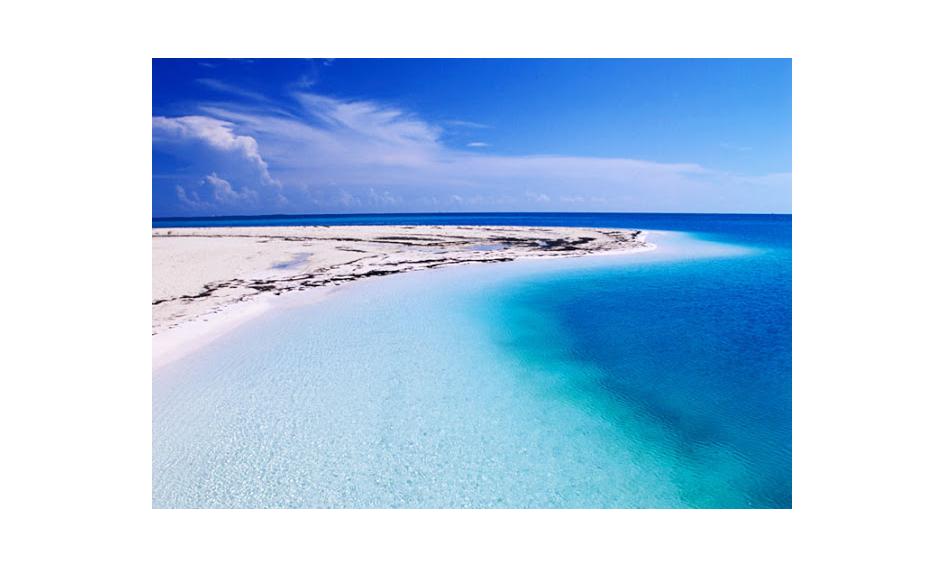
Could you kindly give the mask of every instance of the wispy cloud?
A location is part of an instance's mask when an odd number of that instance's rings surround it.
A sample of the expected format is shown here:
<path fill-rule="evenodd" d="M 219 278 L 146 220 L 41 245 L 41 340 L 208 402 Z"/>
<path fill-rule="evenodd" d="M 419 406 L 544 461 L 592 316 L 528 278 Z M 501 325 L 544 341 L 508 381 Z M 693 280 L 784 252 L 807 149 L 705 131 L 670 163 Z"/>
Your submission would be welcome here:
<path fill-rule="evenodd" d="M 219 80 L 211 78 L 199 78 L 194 81 L 203 86 L 212 90 L 253 100 L 261 102 L 268 102 L 268 98 L 256 92 L 241 88 Z"/>
<path fill-rule="evenodd" d="M 193 164 L 185 173 L 193 176 L 189 185 L 172 186 L 183 208 L 212 202 L 222 213 L 253 203 L 266 211 L 427 210 L 467 209 L 522 210 L 560 209 L 563 204 L 597 210 L 741 210 L 770 209 L 773 194 L 790 207 L 790 173 L 751 177 L 710 170 L 696 163 L 665 163 L 625 158 L 602 158 L 555 155 L 496 155 L 483 151 L 489 145 L 477 140 L 458 150 L 443 141 L 444 126 L 459 126 L 453 120 L 436 125 L 403 108 L 371 100 L 349 100 L 296 90 L 287 103 L 241 95 L 240 102 L 198 104 L 188 116 L 153 118 L 153 144 Z M 229 184 L 229 190 L 218 188 L 207 178 L 211 175 Z"/>
<path fill-rule="evenodd" d="M 314 86 L 316 83 L 316 79 L 309 75 L 301 75 L 291 86 L 295 88 L 307 90 Z"/>
<path fill-rule="evenodd" d="M 491 128 L 491 126 L 484 124 L 476 122 L 464 120 L 444 120 L 443 125 L 461 128 L 482 129 Z"/>

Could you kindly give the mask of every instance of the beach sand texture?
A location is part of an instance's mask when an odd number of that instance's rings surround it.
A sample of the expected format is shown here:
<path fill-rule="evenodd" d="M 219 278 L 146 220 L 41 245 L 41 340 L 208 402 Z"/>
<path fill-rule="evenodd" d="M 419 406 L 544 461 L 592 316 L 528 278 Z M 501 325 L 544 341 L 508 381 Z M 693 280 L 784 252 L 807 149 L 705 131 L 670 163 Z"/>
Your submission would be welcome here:
<path fill-rule="evenodd" d="M 292 291 L 323 289 L 364 278 L 457 264 L 503 262 L 523 258 L 582 256 L 587 254 L 643 251 L 651 247 L 642 231 L 634 230 L 555 227 L 448 226 L 313 226 L 305 227 L 241 227 L 152 229 L 152 334 L 157 338 L 174 330 L 174 341 L 167 337 L 154 342 L 154 359 L 166 359 L 170 350 L 182 350 L 184 345 L 219 333 L 224 323 L 243 319 L 263 308 L 264 299 Z M 215 325 L 196 325 L 187 323 L 205 323 L 214 319 Z"/>

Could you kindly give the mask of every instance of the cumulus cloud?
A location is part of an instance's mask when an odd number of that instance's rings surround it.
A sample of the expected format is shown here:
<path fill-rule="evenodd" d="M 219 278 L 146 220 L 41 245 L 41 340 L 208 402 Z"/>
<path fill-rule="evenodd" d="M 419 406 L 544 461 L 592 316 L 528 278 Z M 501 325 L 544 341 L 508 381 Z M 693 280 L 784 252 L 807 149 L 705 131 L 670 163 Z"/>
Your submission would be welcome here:
<path fill-rule="evenodd" d="M 178 156 L 185 165 L 179 175 L 182 179 L 175 185 L 175 193 L 182 208 L 207 211 L 247 209 L 251 205 L 260 203 L 259 192 L 266 191 L 272 202 L 285 205 L 287 201 L 280 191 L 281 184 L 271 175 L 268 164 L 261 154 L 257 142 L 252 136 L 237 134 L 233 123 L 206 116 L 189 115 L 173 118 L 158 116 L 152 118 L 152 142 L 154 148 Z"/>
<path fill-rule="evenodd" d="M 193 211 L 211 212 L 220 208 L 245 209 L 254 205 L 258 204 L 258 196 L 257 192 L 247 187 L 235 189 L 230 182 L 213 172 L 202 179 L 196 186 L 189 190 L 181 185 L 175 186 L 175 192 L 178 200 L 184 208 Z"/>
<path fill-rule="evenodd" d="M 216 173 L 212 173 L 205 177 L 205 183 L 211 188 L 213 199 L 219 203 L 234 203 L 255 201 L 257 197 L 257 193 L 253 190 L 246 187 L 235 191 L 230 183 L 216 175 Z"/>
<path fill-rule="evenodd" d="M 189 192 L 180 185 L 175 186 L 175 193 L 180 204 L 185 210 L 196 211 L 210 208 L 210 204 L 202 200 L 193 192 Z"/>
<path fill-rule="evenodd" d="M 234 133 L 235 124 L 205 116 L 185 116 L 173 118 L 157 116 L 152 118 L 152 143 L 156 146 L 184 146 L 193 151 L 200 157 L 200 149 L 219 154 L 218 159 L 232 162 L 236 169 L 248 169 L 256 175 L 261 183 L 268 185 L 277 184 L 270 174 L 268 165 L 259 152 L 258 144 L 253 137 Z"/>
<path fill-rule="evenodd" d="M 289 103 L 258 103 L 244 96 L 241 103 L 202 103 L 183 117 L 153 117 L 154 146 L 178 152 L 192 162 L 191 169 L 208 195 L 183 184 L 182 205 L 195 201 L 216 203 L 223 212 L 243 207 L 252 201 L 245 191 L 252 191 L 256 203 L 276 210 L 296 212 L 370 210 L 556 210 L 564 204 L 604 210 L 668 211 L 679 210 L 752 211 L 790 208 L 790 173 L 752 177 L 714 171 L 694 163 L 665 163 L 626 158 L 602 158 L 555 155 L 493 155 L 482 151 L 488 144 L 478 141 L 456 149 L 443 140 L 443 128 L 399 107 L 368 100 L 347 100 L 309 92 L 294 92 Z M 210 173 L 232 185 L 212 197 Z"/>

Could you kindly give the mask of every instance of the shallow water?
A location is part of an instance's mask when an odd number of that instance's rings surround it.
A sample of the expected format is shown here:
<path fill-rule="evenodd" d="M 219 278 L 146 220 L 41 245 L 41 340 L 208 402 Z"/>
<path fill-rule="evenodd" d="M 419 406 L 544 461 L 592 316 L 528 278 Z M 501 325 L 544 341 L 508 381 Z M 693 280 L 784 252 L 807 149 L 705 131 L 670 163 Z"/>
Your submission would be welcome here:
<path fill-rule="evenodd" d="M 455 267 L 362 281 L 342 288 L 325 302 L 270 313 L 158 373 L 153 386 L 153 506 L 158 507 L 791 507 L 790 219 L 784 221 L 692 226 L 694 236 L 675 232 L 654 232 L 659 251 L 628 255 Z"/>
<path fill-rule="evenodd" d="M 505 249 L 507 246 L 503 244 L 485 244 L 483 245 L 472 245 L 467 247 L 468 250 L 479 251 L 496 251 Z"/>
<path fill-rule="evenodd" d="M 304 267 L 312 255 L 311 253 L 298 253 L 293 255 L 292 259 L 286 261 L 274 263 L 270 269 L 289 270 Z"/>

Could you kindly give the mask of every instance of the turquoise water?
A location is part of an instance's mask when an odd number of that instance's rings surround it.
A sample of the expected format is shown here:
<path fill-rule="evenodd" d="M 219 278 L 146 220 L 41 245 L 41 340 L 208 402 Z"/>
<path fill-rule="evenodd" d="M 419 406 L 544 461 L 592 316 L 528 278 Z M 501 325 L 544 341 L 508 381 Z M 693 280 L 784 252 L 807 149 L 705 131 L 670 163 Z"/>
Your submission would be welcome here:
<path fill-rule="evenodd" d="M 639 218 L 619 219 L 648 228 L 689 231 L 652 233 L 659 251 L 640 254 L 449 268 L 357 282 L 320 303 L 270 312 L 200 351 L 157 372 L 153 388 L 153 506 L 159 507 L 791 507 L 791 272 L 790 217 L 679 218 L 668 214 L 646 227 Z"/>

